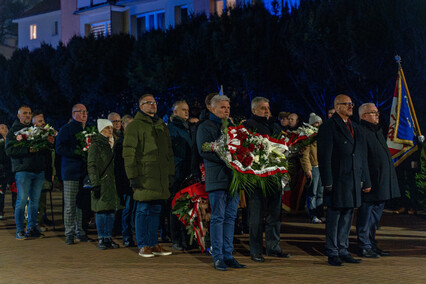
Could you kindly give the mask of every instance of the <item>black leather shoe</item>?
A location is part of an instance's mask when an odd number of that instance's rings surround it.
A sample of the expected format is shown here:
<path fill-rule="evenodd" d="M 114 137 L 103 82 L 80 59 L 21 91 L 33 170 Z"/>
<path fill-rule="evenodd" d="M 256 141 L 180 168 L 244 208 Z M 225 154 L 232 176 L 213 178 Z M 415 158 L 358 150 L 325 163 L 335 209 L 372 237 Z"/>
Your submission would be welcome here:
<path fill-rule="evenodd" d="M 356 259 L 351 256 L 353 255 L 347 254 L 345 255 L 341 255 L 338 257 L 342 260 L 341 261 L 348 263 L 361 263 L 362 261 L 362 259 Z"/>
<path fill-rule="evenodd" d="M 264 257 L 260 254 L 254 254 L 256 255 L 251 255 L 251 259 L 256 262 L 263 262 L 265 261 Z"/>
<path fill-rule="evenodd" d="M 380 257 L 380 255 L 376 253 L 373 249 L 363 249 L 358 251 L 358 256 L 368 258 L 376 258 Z"/>
<path fill-rule="evenodd" d="M 216 260 L 215 264 L 214 262 L 214 267 L 216 270 L 223 271 L 227 271 L 227 266 L 224 261 L 219 259 L 220 260 Z"/>
<path fill-rule="evenodd" d="M 388 251 L 384 251 L 379 248 L 373 248 L 373 251 L 377 254 L 381 256 L 390 256 L 390 252 Z"/>
<path fill-rule="evenodd" d="M 234 258 L 231 259 L 223 261 L 225 262 L 226 266 L 233 268 L 246 268 L 246 265 L 245 265 L 238 263 L 238 261 Z"/>
<path fill-rule="evenodd" d="M 339 256 L 329 256 L 328 259 L 328 263 L 333 266 L 341 266 L 343 265 L 343 261 L 341 260 Z"/>
<path fill-rule="evenodd" d="M 274 257 L 285 258 L 289 258 L 290 256 L 290 254 L 282 252 L 283 251 L 273 251 L 265 254 L 268 256 Z"/>

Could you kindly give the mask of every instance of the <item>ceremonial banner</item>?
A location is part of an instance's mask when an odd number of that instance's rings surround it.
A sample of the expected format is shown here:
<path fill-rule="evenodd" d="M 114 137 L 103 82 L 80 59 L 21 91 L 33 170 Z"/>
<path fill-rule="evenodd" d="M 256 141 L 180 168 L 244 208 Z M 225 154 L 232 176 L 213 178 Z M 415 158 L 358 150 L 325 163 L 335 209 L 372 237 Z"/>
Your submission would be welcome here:
<path fill-rule="evenodd" d="M 399 67 L 398 75 L 396 83 L 390 117 L 390 122 L 387 140 L 387 144 L 395 166 L 397 166 L 403 162 L 406 158 L 418 150 L 416 136 L 421 135 L 420 128 L 416 116 L 413 105 L 403 71 L 401 67 Z"/>

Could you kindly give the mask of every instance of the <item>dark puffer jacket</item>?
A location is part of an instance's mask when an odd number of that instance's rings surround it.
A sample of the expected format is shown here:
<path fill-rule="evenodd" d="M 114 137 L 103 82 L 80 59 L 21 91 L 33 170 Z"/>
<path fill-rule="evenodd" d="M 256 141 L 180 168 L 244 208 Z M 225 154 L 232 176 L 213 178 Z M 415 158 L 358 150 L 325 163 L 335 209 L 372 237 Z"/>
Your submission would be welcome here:
<path fill-rule="evenodd" d="M 145 202 L 157 200 L 167 200 L 170 196 L 169 187 L 174 177 L 174 170 L 173 153 L 168 129 L 163 120 L 157 117 L 153 118 L 139 111 L 132 122 L 126 127 L 123 145 L 123 155 L 127 177 L 131 180 L 138 182 L 138 188 L 135 189 L 133 196 L 134 200 Z"/>
<path fill-rule="evenodd" d="M 16 132 L 32 125 L 24 125 L 19 121 L 15 121 L 11 128 L 6 137 L 6 153 L 11 159 L 12 166 L 12 170 L 14 173 L 22 171 L 30 172 L 39 173 L 45 170 L 48 165 L 46 161 L 47 155 L 51 155 L 49 150 L 45 150 L 31 153 L 29 146 L 14 146 L 17 142 L 15 135 L 15 131 Z"/>

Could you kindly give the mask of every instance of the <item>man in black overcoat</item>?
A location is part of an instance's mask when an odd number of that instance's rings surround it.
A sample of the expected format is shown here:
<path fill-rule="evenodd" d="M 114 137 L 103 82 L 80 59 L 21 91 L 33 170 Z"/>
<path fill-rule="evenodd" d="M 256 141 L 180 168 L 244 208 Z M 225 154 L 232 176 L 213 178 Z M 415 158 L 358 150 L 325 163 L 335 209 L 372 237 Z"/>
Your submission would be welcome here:
<path fill-rule="evenodd" d="M 324 204 L 327 208 L 326 235 L 326 252 L 329 264 L 337 266 L 341 266 L 343 262 L 352 263 L 358 263 L 362 260 L 352 258 L 347 249 L 350 240 L 348 240 L 353 216 L 354 208 L 361 206 L 361 191 L 368 192 L 371 188 L 371 184 L 369 176 L 367 162 L 365 158 L 366 147 L 365 138 L 358 125 L 351 121 L 350 117 L 353 113 L 353 104 L 350 97 L 346 95 L 339 95 L 335 98 L 334 105 L 336 113 L 319 128 L 317 141 L 318 147 L 318 157 L 319 167 L 322 183 L 324 186 Z"/>
<path fill-rule="evenodd" d="M 247 193 L 248 201 L 250 245 L 251 260 L 258 262 L 266 261 L 262 255 L 263 249 L 263 232 L 265 232 L 266 256 L 281 257 L 288 258 L 290 255 L 282 251 L 280 247 L 281 210 L 282 188 L 277 188 L 264 196 L 260 188 Z M 275 123 L 271 117 L 269 102 L 268 98 L 260 97 L 256 97 L 251 101 L 252 117 L 245 121 L 243 125 L 251 132 L 274 137 L 281 134 L 281 129 L 279 125 Z M 265 220 L 265 224 L 263 227 L 263 220 Z"/>
<path fill-rule="evenodd" d="M 375 234 L 380 221 L 386 200 L 394 198 L 400 197 L 400 194 L 397 177 L 390 152 L 389 152 L 385 137 L 379 123 L 379 112 L 376 106 L 372 103 L 364 103 L 359 109 L 360 122 L 361 128 L 365 135 L 367 144 L 367 156 L 369 171 L 371 182 L 371 191 L 367 193 L 362 193 L 362 204 L 358 210 L 357 221 L 358 251 L 358 255 L 363 257 L 374 258 L 381 256 L 387 256 L 389 253 L 378 248 Z"/>

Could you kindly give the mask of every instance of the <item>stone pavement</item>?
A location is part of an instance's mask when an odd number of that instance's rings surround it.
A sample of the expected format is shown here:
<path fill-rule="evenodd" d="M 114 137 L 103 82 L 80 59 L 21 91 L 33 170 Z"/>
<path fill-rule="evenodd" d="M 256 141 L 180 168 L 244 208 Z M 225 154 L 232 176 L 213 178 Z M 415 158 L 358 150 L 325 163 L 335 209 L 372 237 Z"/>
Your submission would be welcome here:
<path fill-rule="evenodd" d="M 234 270 L 220 272 L 213 269 L 211 258 L 202 254 L 197 250 L 186 252 L 176 252 L 172 255 L 145 259 L 139 256 L 137 248 L 124 248 L 102 251 L 97 250 L 96 243 L 79 243 L 66 247 L 61 216 L 61 193 L 54 192 L 54 202 L 56 230 L 46 232 L 44 239 L 19 241 L 15 239 L 15 229 L 10 202 L 10 195 L 6 195 L 6 220 L 0 221 L 0 283 L 186 283 L 190 282 L 201 283 L 340 283 L 426 283 L 426 216 L 394 215 L 388 212 L 384 216 L 377 237 L 382 249 L 391 251 L 392 256 L 375 259 L 366 259 L 360 264 L 346 264 L 341 267 L 332 267 L 326 263 L 327 259 L 324 255 L 324 224 L 309 224 L 304 216 L 284 216 L 281 237 L 281 248 L 292 255 L 290 259 L 281 259 L 266 257 L 266 263 L 255 263 L 249 259 L 248 235 L 236 236 L 235 256 L 238 261 L 248 265 L 246 269 Z M 356 250 L 356 238 L 353 226 L 349 245 L 352 252 Z M 96 231 L 91 231 L 91 237 L 96 239 Z M 170 248 L 170 244 L 164 244 L 165 248 Z M 116 239 L 120 244 L 122 239 Z"/>

